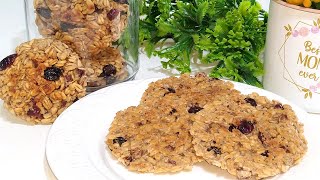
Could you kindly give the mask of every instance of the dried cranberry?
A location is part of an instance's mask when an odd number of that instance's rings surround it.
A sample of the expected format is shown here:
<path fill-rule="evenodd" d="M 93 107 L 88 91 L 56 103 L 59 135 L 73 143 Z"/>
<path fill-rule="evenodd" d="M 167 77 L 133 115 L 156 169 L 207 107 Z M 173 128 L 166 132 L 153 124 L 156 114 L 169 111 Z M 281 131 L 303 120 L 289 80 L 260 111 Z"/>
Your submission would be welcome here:
<path fill-rule="evenodd" d="M 264 133 L 259 132 L 258 135 L 258 139 L 262 142 L 260 143 L 264 144 L 265 138 L 263 134 Z"/>
<path fill-rule="evenodd" d="M 284 109 L 283 105 L 279 103 L 280 104 L 277 104 L 273 107 L 276 109 L 280 109 L 284 110 Z"/>
<path fill-rule="evenodd" d="M 238 125 L 238 130 L 242 133 L 246 135 L 251 133 L 254 129 L 254 126 L 252 122 L 246 120 L 242 120 L 244 121 L 241 121 L 240 125 Z"/>
<path fill-rule="evenodd" d="M 170 112 L 169 114 L 171 115 L 177 112 L 177 111 L 174 107 Z"/>
<path fill-rule="evenodd" d="M 145 125 L 141 122 L 137 122 L 136 125 L 138 126 L 142 126 Z"/>
<path fill-rule="evenodd" d="M 121 4 L 128 4 L 128 0 L 115 0 L 113 1 Z"/>
<path fill-rule="evenodd" d="M 290 153 L 290 151 L 287 147 L 282 145 L 282 146 L 279 147 L 283 149 L 284 149 L 286 153 Z"/>
<path fill-rule="evenodd" d="M 285 114 L 282 114 L 279 116 L 279 120 L 287 120 L 288 118 L 289 117 Z"/>
<path fill-rule="evenodd" d="M 208 153 L 210 151 L 212 151 L 216 154 L 221 154 L 221 148 L 219 148 L 215 146 L 210 146 L 212 147 L 207 148 Z"/>
<path fill-rule="evenodd" d="M 117 71 L 115 66 L 111 64 L 107 64 L 109 65 L 105 65 L 103 68 L 103 71 L 101 75 L 99 75 L 106 78 L 114 75 L 115 75 Z"/>
<path fill-rule="evenodd" d="M 171 151 L 174 151 L 175 149 L 176 148 L 170 145 L 166 146 L 165 148 Z"/>
<path fill-rule="evenodd" d="M 95 6 L 95 12 L 99 14 L 101 14 L 103 11 L 103 9 L 100 9 L 96 4 Z"/>
<path fill-rule="evenodd" d="M 168 92 L 167 92 L 162 96 L 167 96 L 165 95 L 172 93 L 176 93 L 175 89 L 169 87 L 168 89 L 167 87 Z"/>
<path fill-rule="evenodd" d="M 133 157 L 132 156 L 128 156 L 124 158 L 126 159 L 125 160 L 129 161 L 130 162 L 134 161 L 133 160 Z"/>
<path fill-rule="evenodd" d="M 257 106 L 257 104 L 255 100 L 251 98 L 245 98 L 245 101 L 255 107 Z"/>
<path fill-rule="evenodd" d="M 70 74 L 65 77 L 66 81 L 66 82 L 70 82 L 74 80 L 73 79 L 71 75 Z"/>
<path fill-rule="evenodd" d="M 79 74 L 79 77 L 81 77 L 85 75 L 85 70 L 79 69 L 77 69 L 77 73 Z"/>
<path fill-rule="evenodd" d="M 32 108 L 27 111 L 27 115 L 30 116 L 40 119 L 43 119 L 43 114 L 42 116 L 41 111 L 39 107 L 34 104 Z"/>
<path fill-rule="evenodd" d="M 267 150 L 263 153 L 261 153 L 262 156 L 269 157 L 269 151 Z"/>
<path fill-rule="evenodd" d="M 51 17 L 51 10 L 47 8 L 39 7 L 41 8 L 37 8 L 36 11 L 38 14 L 46 19 L 52 18 Z"/>
<path fill-rule="evenodd" d="M 77 27 L 77 26 L 73 24 L 66 22 L 61 22 L 60 25 L 61 30 L 64 32 L 66 32 L 70 29 L 78 28 Z"/>
<path fill-rule="evenodd" d="M 114 139 L 113 140 L 113 144 L 118 143 L 120 147 L 121 147 L 123 143 L 127 142 L 128 141 L 124 138 L 122 137 L 118 137 Z"/>
<path fill-rule="evenodd" d="M 108 19 L 111 21 L 113 20 L 119 15 L 120 11 L 117 9 L 111 9 L 107 14 Z"/>
<path fill-rule="evenodd" d="M 48 68 L 44 70 L 44 78 L 49 81 L 57 81 L 59 79 L 63 72 L 62 69 L 55 67 L 48 67 Z"/>
<path fill-rule="evenodd" d="M 197 105 L 195 105 L 191 106 L 188 110 L 188 113 L 192 113 L 195 114 L 203 109 L 203 108 Z"/>
<path fill-rule="evenodd" d="M 233 124 L 231 124 L 228 129 L 231 133 L 233 130 L 234 129 L 238 128 Z"/>
<path fill-rule="evenodd" d="M 172 160 L 169 159 L 168 162 L 169 163 L 173 165 L 176 165 L 176 161 Z"/>
<path fill-rule="evenodd" d="M 10 67 L 14 62 L 17 56 L 17 54 L 14 54 L 10 55 L 3 59 L 0 63 L 0 71 L 2 71 Z"/>

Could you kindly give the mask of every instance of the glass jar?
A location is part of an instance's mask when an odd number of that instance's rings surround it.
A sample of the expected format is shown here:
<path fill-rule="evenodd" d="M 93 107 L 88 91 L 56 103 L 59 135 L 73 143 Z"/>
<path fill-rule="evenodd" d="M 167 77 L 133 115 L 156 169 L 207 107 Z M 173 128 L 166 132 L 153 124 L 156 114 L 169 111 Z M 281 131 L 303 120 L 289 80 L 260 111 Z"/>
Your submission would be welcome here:
<path fill-rule="evenodd" d="M 92 92 L 109 85 L 133 79 L 139 68 L 138 50 L 139 44 L 139 1 L 137 0 L 43 0 L 25 0 L 26 16 L 28 35 L 29 40 L 42 37 L 52 37 L 62 41 L 74 50 L 79 56 L 86 70 L 86 74 L 88 78 L 88 84 L 87 91 Z"/>

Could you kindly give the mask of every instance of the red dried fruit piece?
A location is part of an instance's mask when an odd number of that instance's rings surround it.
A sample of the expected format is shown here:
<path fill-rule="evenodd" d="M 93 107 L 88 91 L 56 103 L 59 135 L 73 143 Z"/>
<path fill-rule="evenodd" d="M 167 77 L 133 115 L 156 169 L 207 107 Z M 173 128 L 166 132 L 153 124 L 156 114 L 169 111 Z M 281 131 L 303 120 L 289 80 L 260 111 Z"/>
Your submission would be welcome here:
<path fill-rule="evenodd" d="M 237 129 L 242 133 L 246 135 L 251 133 L 254 129 L 254 126 L 252 122 L 246 120 L 242 120 L 244 121 L 240 121 L 242 122 L 239 124 Z"/>
<path fill-rule="evenodd" d="M 39 15 L 46 19 L 50 19 L 51 17 L 51 10 L 47 8 L 39 7 L 41 8 L 37 8 L 36 11 Z"/>
<path fill-rule="evenodd" d="M 109 64 L 103 67 L 103 71 L 101 75 L 99 75 L 106 78 L 114 75 L 115 75 L 117 71 L 115 66 L 111 64 Z"/>
<path fill-rule="evenodd" d="M 2 71 L 10 67 L 14 62 L 17 56 L 17 54 L 14 54 L 10 55 L 3 59 L 0 63 L 0 71 Z"/>
<path fill-rule="evenodd" d="M 119 15 L 120 11 L 117 9 L 111 9 L 107 14 L 108 19 L 111 21 L 113 20 Z"/>
<path fill-rule="evenodd" d="M 176 93 L 175 89 L 169 87 L 168 89 L 167 87 L 168 92 L 167 92 L 162 96 L 167 96 L 165 95 L 172 93 Z"/>
<path fill-rule="evenodd" d="M 169 114 L 171 115 L 177 112 L 177 111 L 174 107 L 170 112 Z"/>
<path fill-rule="evenodd" d="M 203 109 L 203 108 L 197 105 L 195 105 L 191 106 L 188 110 L 188 113 L 192 113 L 195 114 Z"/>
<path fill-rule="evenodd" d="M 42 116 L 40 108 L 35 105 L 34 104 L 32 108 L 28 110 L 27 115 L 30 116 L 35 117 L 39 119 L 43 119 L 43 114 Z"/>
<path fill-rule="evenodd" d="M 212 147 L 207 148 L 208 153 L 210 151 L 212 151 L 216 154 L 221 154 L 221 148 L 219 148 L 215 146 L 210 146 Z"/>
<path fill-rule="evenodd" d="M 274 108 L 276 109 L 280 109 L 284 110 L 284 108 L 282 104 L 279 103 L 275 105 Z"/>
<path fill-rule="evenodd" d="M 121 147 L 123 143 L 127 142 L 128 141 L 124 138 L 122 137 L 118 137 L 114 139 L 113 140 L 113 144 L 118 143 L 120 147 Z"/>
<path fill-rule="evenodd" d="M 77 69 L 77 72 L 79 75 L 81 77 L 85 75 L 85 70 L 79 69 Z"/>
<path fill-rule="evenodd" d="M 260 143 L 264 144 L 265 138 L 262 132 L 259 132 L 258 135 L 258 139 L 262 142 Z"/>
<path fill-rule="evenodd" d="M 269 157 L 269 151 L 267 150 L 263 153 L 261 153 L 262 156 Z"/>
<path fill-rule="evenodd" d="M 168 162 L 169 164 L 176 165 L 177 164 L 176 161 L 172 160 L 169 159 Z"/>
<path fill-rule="evenodd" d="M 61 30 L 64 32 L 66 32 L 70 29 L 78 28 L 77 27 L 77 26 L 73 24 L 66 22 L 61 22 L 60 25 Z"/>
<path fill-rule="evenodd" d="M 174 151 L 175 149 L 176 148 L 170 145 L 166 146 L 165 148 L 171 151 Z"/>
<path fill-rule="evenodd" d="M 44 78 L 49 81 L 55 81 L 59 79 L 63 72 L 62 69 L 55 67 L 48 67 L 48 68 L 44 70 Z"/>
<path fill-rule="evenodd" d="M 251 98 L 245 98 L 245 101 L 255 107 L 257 106 L 257 104 L 255 100 Z"/>

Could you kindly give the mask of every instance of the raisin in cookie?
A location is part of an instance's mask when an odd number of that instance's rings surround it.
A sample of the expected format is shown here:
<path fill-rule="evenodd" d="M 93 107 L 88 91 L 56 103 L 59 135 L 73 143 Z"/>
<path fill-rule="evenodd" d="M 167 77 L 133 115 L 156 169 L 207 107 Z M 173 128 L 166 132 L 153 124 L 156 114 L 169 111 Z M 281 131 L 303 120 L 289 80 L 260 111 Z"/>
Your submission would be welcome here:
<path fill-rule="evenodd" d="M 48 38 L 49 39 L 36 39 L 22 44 L 16 48 L 16 54 L 9 58 L 5 58 L 1 63 L 5 68 L 1 69 L 2 74 L 0 80 L 0 96 L 4 101 L 4 106 L 12 113 L 29 122 L 36 123 L 53 123 L 60 113 L 78 99 L 82 97 L 86 94 L 86 78 L 84 68 L 77 54 L 66 45 L 59 41 Z"/>
<path fill-rule="evenodd" d="M 285 172 L 291 167 L 299 162 L 307 151 L 307 143 L 303 135 L 303 125 L 299 123 L 295 114 L 289 105 L 283 105 L 278 102 L 269 100 L 256 94 L 252 94 L 247 96 L 243 95 L 232 96 L 225 99 L 216 100 L 209 104 L 205 105 L 201 111 L 194 116 L 194 122 L 190 131 L 193 137 L 193 143 L 197 155 L 202 157 L 209 163 L 225 169 L 231 174 L 236 176 L 241 179 L 247 178 L 258 179 L 276 175 L 280 173 Z"/>
<path fill-rule="evenodd" d="M 191 168 L 194 163 L 199 161 L 199 159 L 195 154 L 192 143 L 192 138 L 188 130 L 190 127 L 190 122 L 185 118 L 181 117 L 178 121 L 175 116 L 179 116 L 179 112 L 172 110 L 172 107 L 159 107 L 158 109 L 145 106 L 140 106 L 136 107 L 130 107 L 123 111 L 118 112 L 109 130 L 109 132 L 106 138 L 106 143 L 114 156 L 130 170 L 132 171 L 158 173 L 171 172 L 176 172 L 185 169 Z M 171 114 L 177 114 L 174 116 Z"/>

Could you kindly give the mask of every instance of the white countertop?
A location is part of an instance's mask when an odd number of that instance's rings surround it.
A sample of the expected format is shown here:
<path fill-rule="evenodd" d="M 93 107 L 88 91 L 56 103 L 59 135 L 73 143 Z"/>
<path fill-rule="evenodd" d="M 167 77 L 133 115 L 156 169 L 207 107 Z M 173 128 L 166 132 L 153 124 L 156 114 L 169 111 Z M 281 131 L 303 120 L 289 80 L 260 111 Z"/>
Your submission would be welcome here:
<path fill-rule="evenodd" d="M 45 152 L 45 145 L 47 134 L 50 128 L 50 125 L 45 125 L 29 126 L 8 114 L 2 106 L 3 103 L 0 99 L 0 167 L 1 171 L 0 176 L 1 180 L 11 180 L 30 179 L 34 180 L 55 179 L 46 163 Z M 23 0 L 9 0 L 11 1 L 0 0 L 3 2 L 0 8 L 0 21 L 1 25 L 0 32 L 0 59 L 1 59 L 14 52 L 15 47 L 26 40 L 26 29 L 24 11 Z M 148 59 L 145 55 L 141 55 L 140 70 L 135 79 L 140 79 L 156 77 L 163 77 L 171 74 L 167 71 L 163 70 L 160 64 L 160 60 L 157 58 Z M 310 121 L 320 121 L 320 115 L 310 115 L 308 117 Z M 267 10 L 268 4 L 268 0 L 261 0 L 263 5 Z"/>

